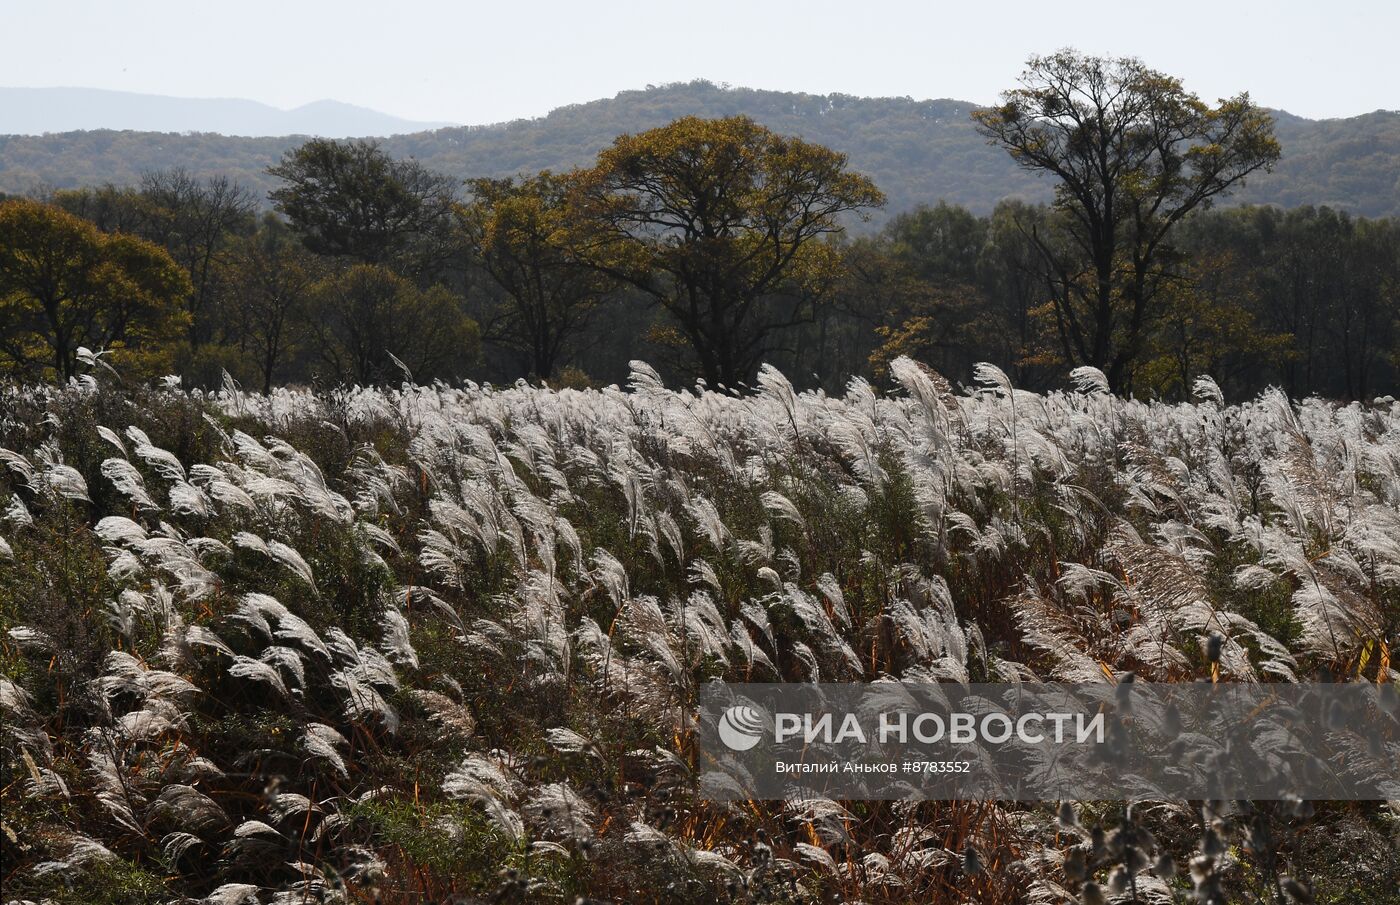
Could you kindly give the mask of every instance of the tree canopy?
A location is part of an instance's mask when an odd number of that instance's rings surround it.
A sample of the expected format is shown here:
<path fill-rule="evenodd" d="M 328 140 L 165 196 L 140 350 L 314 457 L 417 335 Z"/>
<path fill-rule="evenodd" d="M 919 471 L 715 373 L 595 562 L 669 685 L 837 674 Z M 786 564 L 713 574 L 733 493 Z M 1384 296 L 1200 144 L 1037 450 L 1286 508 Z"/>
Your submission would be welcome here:
<path fill-rule="evenodd" d="M 63 380 L 76 376 L 79 348 L 110 352 L 140 373 L 169 365 L 170 345 L 189 321 L 180 304 L 192 289 L 188 276 L 159 245 L 127 234 L 105 234 L 89 222 L 52 205 L 17 198 L 0 203 L 0 362 L 6 369 L 36 377 L 48 372 Z"/>
<path fill-rule="evenodd" d="M 278 211 L 286 215 L 312 251 L 367 264 L 388 265 L 417 277 L 432 277 L 452 251 L 452 213 L 457 182 L 410 159 L 395 159 L 383 151 L 377 142 L 313 139 L 292 150 L 267 171 L 283 183 L 269 194 Z"/>
<path fill-rule="evenodd" d="M 0 367 L 31 376 L 72 376 L 79 343 L 140 363 L 142 373 L 179 373 L 191 386 L 219 386 L 225 375 L 266 390 L 285 382 L 398 382 L 405 367 L 416 377 L 511 382 L 523 376 L 577 387 L 621 382 L 634 358 L 652 361 L 664 378 L 741 385 L 766 360 L 803 382 L 839 392 L 855 374 L 883 383 L 892 358 L 907 353 L 955 381 L 971 379 L 975 362 L 994 362 L 1025 388 L 1051 387 L 1084 356 L 1098 326 L 1091 207 L 1111 196 L 1117 225 L 1110 270 L 1108 350 L 1122 363 L 1114 379 L 1140 396 L 1188 396 L 1198 374 L 1210 372 L 1231 396 L 1279 383 L 1292 394 L 1364 399 L 1394 391 L 1400 323 L 1400 226 L 1324 207 L 1207 209 L 1229 177 L 1220 150 L 1249 127 L 1268 150 L 1260 112 L 1240 105 L 1223 112 L 1180 94 L 1169 80 L 1153 98 L 1178 97 L 1189 124 L 1207 123 L 1196 139 L 1139 146 L 1143 177 L 1112 184 L 1101 200 L 1087 176 L 1056 205 L 1004 200 L 989 217 L 948 202 L 895 215 L 879 231 L 849 229 L 870 211 L 873 188 L 841 155 L 741 119 L 687 120 L 615 141 L 583 169 L 471 181 L 460 203 L 454 179 L 427 171 L 423 179 L 450 194 L 427 234 L 411 228 L 384 264 L 311 249 L 307 229 L 272 211 L 255 224 L 239 212 L 200 231 L 201 195 L 242 196 L 241 189 L 180 173 L 148 173 L 139 188 L 100 186 L 46 195 L 87 238 L 77 245 L 118 250 L 134 235 L 162 245 L 181 273 L 202 269 L 205 303 L 188 305 L 179 320 L 132 320 L 124 306 L 142 296 L 83 290 L 95 329 L 48 321 L 36 295 L 12 287 L 3 298 Z M 1067 137 L 1059 153 L 1092 176 L 1094 166 Z M 327 187 L 326 207 L 349 210 L 363 201 Z M 1079 319 L 1084 346 L 1067 337 L 1070 315 Z M 440 252 L 439 265 L 423 268 L 424 250 Z M 396 171 L 403 162 L 389 158 L 369 167 Z M 1141 320 L 1134 326 L 1134 300 L 1144 300 Z M 1132 144 L 1109 148 L 1127 161 Z M 1143 274 L 1149 294 L 1132 282 Z"/>
<path fill-rule="evenodd" d="M 469 182 L 472 201 L 462 209 L 462 223 L 476 261 L 506 296 L 484 325 L 486 338 L 516 351 L 532 375 L 550 378 L 567 359 L 567 345 L 616 285 L 610 277 L 580 260 L 579 246 L 587 241 L 588 224 L 573 207 L 569 194 L 575 180 L 544 171 L 534 176 L 515 179 L 480 179 Z"/>
<path fill-rule="evenodd" d="M 694 352 L 705 380 L 728 385 L 751 378 L 765 355 L 772 351 L 774 331 L 810 318 L 811 305 L 834 276 L 837 259 L 819 239 L 841 231 L 841 216 L 883 204 L 884 197 L 867 177 L 848 171 L 846 156 L 800 139 L 777 135 L 745 117 L 705 120 L 686 116 L 665 127 L 621 137 L 599 155 L 597 165 L 579 176 L 584 215 L 597 229 L 582 253 L 596 267 L 650 295 L 669 313 Z"/>
<path fill-rule="evenodd" d="M 1133 366 L 1142 352 L 1164 283 L 1170 279 L 1170 233 L 1185 216 L 1235 187 L 1250 174 L 1271 167 L 1281 155 L 1269 115 L 1243 94 L 1211 107 L 1183 88 L 1180 81 L 1130 58 L 1106 59 L 1066 51 L 1031 59 L 1018 87 L 1005 93 L 1002 104 L 973 114 L 988 142 L 1006 149 L 1021 168 L 1054 176 L 1057 226 L 1070 241 L 1059 243 L 1031 234 L 1049 269 L 1056 326 L 1067 360 L 1104 369 L 1115 390 L 1131 389 Z"/>
<path fill-rule="evenodd" d="M 459 298 L 440 285 L 422 291 L 409 280 L 382 265 L 357 264 L 326 277 L 309 290 L 309 315 L 306 319 L 310 345 L 320 360 L 315 373 L 332 383 L 370 385 L 408 378 L 405 368 L 415 381 L 463 377 L 463 366 L 475 357 L 479 340 L 478 326 L 463 312 Z"/>

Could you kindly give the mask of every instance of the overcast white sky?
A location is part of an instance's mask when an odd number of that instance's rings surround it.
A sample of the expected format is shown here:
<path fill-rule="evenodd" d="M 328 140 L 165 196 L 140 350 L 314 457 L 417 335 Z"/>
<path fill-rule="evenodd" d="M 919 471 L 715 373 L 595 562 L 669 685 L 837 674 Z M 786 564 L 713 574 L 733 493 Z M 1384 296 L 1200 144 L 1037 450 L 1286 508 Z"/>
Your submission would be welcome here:
<path fill-rule="evenodd" d="M 945 2 L 714 0 L 627 2 L 623 0 L 498 0 L 491 2 L 248 0 L 0 0 L 4 47 L 0 55 L 0 85 L 94 87 L 191 97 L 242 97 L 286 108 L 327 97 L 410 118 L 476 124 L 544 114 L 552 108 L 654 84 L 699 78 L 756 88 L 990 101 L 1013 83 L 1027 56 L 1071 45 L 1085 51 L 1135 56 L 1175 76 L 1208 101 L 1248 89 L 1258 103 L 1315 118 L 1400 108 L 1400 81 L 1395 75 L 1400 3 L 1395 0 L 1184 0 L 1035 3 L 1012 0 Z"/>

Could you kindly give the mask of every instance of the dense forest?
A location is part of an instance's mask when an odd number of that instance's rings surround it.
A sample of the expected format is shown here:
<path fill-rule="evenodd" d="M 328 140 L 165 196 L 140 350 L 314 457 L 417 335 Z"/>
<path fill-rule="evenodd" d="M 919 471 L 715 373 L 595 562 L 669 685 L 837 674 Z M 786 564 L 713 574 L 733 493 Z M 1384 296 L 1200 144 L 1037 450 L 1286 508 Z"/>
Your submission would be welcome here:
<path fill-rule="evenodd" d="M 392 253 L 312 242 L 286 215 L 259 211 L 251 193 L 221 177 L 201 181 L 180 170 L 148 173 L 139 187 L 57 191 L 43 203 L 15 199 L 0 208 L 0 229 L 11 242 L 26 219 L 56 221 L 97 260 L 135 236 L 167 262 L 165 270 L 147 260 L 145 281 L 180 297 L 104 320 L 96 314 L 110 291 L 134 300 L 132 277 L 83 288 L 94 316 L 75 324 L 57 368 L 47 329 L 13 300 L 0 308 L 7 318 L 0 368 L 17 377 L 75 373 L 78 345 L 108 349 L 138 374 L 181 373 L 189 386 L 217 386 L 225 373 L 252 389 L 287 383 L 380 383 L 400 380 L 405 368 L 421 380 L 470 378 L 504 384 L 525 376 L 578 385 L 622 382 L 631 359 L 651 360 L 673 380 L 704 374 L 673 313 L 645 292 L 535 248 L 535 272 L 551 275 L 551 294 L 536 298 L 537 317 L 508 270 L 521 246 L 502 237 L 539 200 L 516 184 L 481 181 L 461 207 L 456 181 L 387 157 L 367 145 L 333 145 L 365 154 L 373 164 L 429 180 L 426 188 L 441 195 L 441 209 L 397 237 L 404 247 Z M 1396 286 L 1400 286 L 1400 221 L 1360 218 L 1326 207 L 1249 207 L 1201 211 L 1183 222 L 1173 246 L 1172 280 L 1130 364 L 1134 392 L 1182 399 L 1199 373 L 1211 373 L 1233 397 L 1276 383 L 1294 394 L 1358 399 L 1395 391 L 1400 363 Z M 770 332 L 762 357 L 785 368 L 797 383 L 839 390 L 853 374 L 880 379 L 892 358 L 909 354 L 957 380 L 967 380 L 976 361 L 997 362 L 1027 387 L 1046 388 L 1081 360 L 1057 338 L 1046 271 L 1024 224 L 1053 222 L 1054 208 L 1008 200 L 985 216 L 945 203 L 898 215 L 872 236 L 829 236 L 820 243 L 832 264 L 818 287 L 801 299 L 774 292 L 762 317 L 793 323 Z"/>
<path fill-rule="evenodd" d="M 765 361 L 791 373 L 799 385 L 839 390 L 855 375 L 883 381 L 890 360 L 908 355 L 963 383 L 981 360 L 1001 366 L 1026 388 L 1045 389 L 1078 365 L 1096 368 L 1113 391 L 1147 397 L 1187 399 L 1197 375 L 1212 374 L 1229 395 L 1248 395 L 1277 384 L 1293 395 L 1366 400 L 1395 390 L 1400 358 L 1400 222 L 1322 206 L 1222 206 L 1288 159 L 1278 119 L 1241 95 L 1212 107 L 1136 61 L 1096 62 L 1062 54 L 1040 60 L 1039 81 L 1007 93 L 1004 105 L 956 117 L 981 150 L 1009 161 L 1019 178 L 1055 186 L 1049 201 L 1003 200 L 986 213 L 945 201 L 896 213 L 874 230 L 850 230 L 894 206 L 880 179 L 834 148 L 775 131 L 748 117 L 681 117 L 652 130 L 616 135 L 588 166 L 465 182 L 385 143 L 313 139 L 291 148 L 259 175 L 269 194 L 228 175 L 204 177 L 185 167 L 146 171 L 137 184 L 55 189 L 0 204 L 0 368 L 23 379 L 70 378 L 98 351 L 136 375 L 178 374 L 194 388 L 233 381 L 266 393 L 278 384 L 357 385 L 468 379 L 506 385 L 521 377 L 582 386 L 621 382 L 634 358 L 653 362 L 667 378 L 735 389 L 751 383 Z M 1102 82 L 1118 92 L 1083 107 L 1063 85 L 1095 91 Z M 704 96 L 738 97 L 706 86 L 688 87 Z"/>
<path fill-rule="evenodd" d="M 745 115 L 780 133 L 796 135 L 849 155 L 852 167 L 874 179 L 890 201 L 873 223 L 923 204 L 946 201 L 985 215 L 1003 198 L 1048 201 L 1052 183 L 1021 171 L 977 134 L 969 117 L 976 105 L 960 101 L 802 94 L 725 87 L 701 81 L 623 92 L 616 97 L 557 109 L 544 117 L 491 126 L 448 128 L 385 139 L 384 150 L 457 178 L 502 177 L 545 169 L 559 170 L 585 165 L 618 134 L 643 131 L 687 115 L 709 118 Z M 166 134 L 103 130 L 38 136 L 0 136 L 0 191 L 23 193 L 40 187 L 69 188 L 104 184 L 135 185 L 145 171 L 182 167 L 197 176 L 226 175 L 250 187 L 260 203 L 277 184 L 266 170 L 305 138 L 237 138 L 208 134 Z M 1275 129 L 1284 154 L 1274 172 L 1260 175 L 1232 197 L 1232 203 L 1327 206 L 1367 217 L 1400 215 L 1400 113 L 1382 111 L 1344 119 L 1314 121 L 1275 111 Z"/>

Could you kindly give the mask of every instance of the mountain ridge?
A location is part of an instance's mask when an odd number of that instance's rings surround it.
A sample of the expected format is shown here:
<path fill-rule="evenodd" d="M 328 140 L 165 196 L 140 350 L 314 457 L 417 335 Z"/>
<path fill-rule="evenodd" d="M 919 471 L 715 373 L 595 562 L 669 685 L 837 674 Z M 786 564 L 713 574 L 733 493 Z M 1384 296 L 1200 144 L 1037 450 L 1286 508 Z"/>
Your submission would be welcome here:
<path fill-rule="evenodd" d="M 59 86 L 55 87 L 0 87 L 0 134 L 38 136 L 76 131 L 142 131 L 168 133 L 212 132 L 230 137 L 276 137 L 288 135 L 308 135 L 338 138 L 391 135 L 440 128 L 453 124 L 410 120 L 368 108 L 331 99 L 321 99 L 287 109 L 252 100 L 232 97 L 192 98 L 103 89 Z"/>
<path fill-rule="evenodd" d="M 620 92 L 615 97 L 559 107 L 542 116 L 486 125 L 445 127 L 377 139 L 390 154 L 408 156 L 457 177 L 502 176 L 546 168 L 561 169 L 586 164 L 618 134 L 655 127 L 683 115 L 718 116 L 745 114 L 779 132 L 798 135 L 848 154 L 853 168 L 870 175 L 891 199 L 882 218 L 920 204 L 947 200 L 983 213 L 1007 196 L 1042 202 L 1050 197 L 1051 183 L 1020 169 L 1000 150 L 987 146 L 969 117 L 976 104 L 951 99 L 867 98 L 841 94 L 818 95 L 721 86 L 701 80 Z M 102 130 L 34 136 L 0 136 L 0 192 L 25 192 L 38 188 L 134 182 L 143 170 L 182 165 L 197 174 L 223 173 L 240 178 L 264 195 L 275 184 L 264 170 L 303 139 L 295 136 L 245 138 L 219 135 Z M 1230 203 L 1325 204 L 1365 216 L 1400 216 L 1400 113 L 1383 110 L 1352 117 L 1314 121 L 1276 110 L 1276 130 L 1285 155 L 1274 173 L 1256 175 Z"/>

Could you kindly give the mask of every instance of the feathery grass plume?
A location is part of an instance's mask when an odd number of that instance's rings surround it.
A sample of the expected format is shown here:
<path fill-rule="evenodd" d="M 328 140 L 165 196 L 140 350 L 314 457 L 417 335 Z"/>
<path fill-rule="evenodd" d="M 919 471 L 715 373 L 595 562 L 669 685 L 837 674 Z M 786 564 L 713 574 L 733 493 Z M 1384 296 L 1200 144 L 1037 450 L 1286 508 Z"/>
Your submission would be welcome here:
<path fill-rule="evenodd" d="M 135 546 L 149 539 L 146 530 L 139 524 L 124 516 L 107 516 L 98 521 L 93 530 L 104 542 L 114 545 Z"/>
<path fill-rule="evenodd" d="M 763 491 L 760 497 L 760 501 L 764 508 L 774 518 L 786 520 L 805 531 L 806 523 L 800 512 L 794 503 L 785 496 L 775 491 Z"/>
<path fill-rule="evenodd" d="M 150 804 L 146 813 L 147 819 L 175 829 L 173 831 L 207 839 L 230 825 L 230 820 L 224 809 L 206 795 L 192 786 L 175 783 L 166 786 Z"/>
<path fill-rule="evenodd" d="M 634 393 L 644 396 L 649 393 L 666 394 L 664 383 L 657 371 L 644 361 L 632 359 L 629 363 L 629 373 L 628 386 Z"/>
<path fill-rule="evenodd" d="M 347 766 L 338 749 L 348 745 L 346 739 L 334 728 L 325 724 L 313 722 L 306 725 L 300 744 L 308 754 L 315 758 L 319 758 L 327 762 L 343 778 L 348 778 Z"/>
<path fill-rule="evenodd" d="M 104 845 L 89 837 L 73 833 L 65 841 L 68 852 L 62 860 L 44 862 L 36 865 L 30 870 L 35 877 L 43 877 L 56 874 L 71 878 L 88 872 L 95 867 L 117 861 L 119 857 Z"/>
<path fill-rule="evenodd" d="M 684 640 L 683 647 L 693 665 L 710 656 L 723 665 L 729 665 L 727 650 L 730 640 L 723 618 L 713 598 L 706 590 L 693 591 L 683 602 L 677 597 L 672 603 L 671 623 L 677 627 Z"/>
<path fill-rule="evenodd" d="M 273 666 L 261 660 L 243 655 L 236 655 L 227 671 L 230 676 L 267 685 L 284 698 L 290 697 L 290 693 L 277 669 Z"/>
<path fill-rule="evenodd" d="M 44 469 L 43 478 L 48 488 L 63 499 L 91 503 L 88 488 L 85 478 L 72 466 L 57 461 L 49 464 Z"/>
<path fill-rule="evenodd" d="M 172 484 L 169 491 L 170 510 L 176 514 L 204 518 L 209 518 L 212 514 L 209 498 L 198 487 L 182 481 Z"/>
<path fill-rule="evenodd" d="M 1391 688 L 1386 616 L 1400 582 L 1400 408 L 1289 401 L 1279 393 L 1227 406 L 1216 385 L 1197 382 L 1198 404 L 1110 398 L 1094 375 L 1079 374 L 1080 391 L 1017 391 L 1002 372 L 979 368 L 979 390 L 954 392 L 935 372 L 902 358 L 891 397 L 856 379 L 841 397 L 805 391 L 765 368 L 756 395 L 665 388 L 653 370 L 635 367 L 632 392 L 476 385 L 201 393 L 98 385 L 47 388 L 17 402 L 24 423 L 0 418 L 7 543 L 0 595 L 17 586 L 18 610 L 3 608 L 2 747 L 20 768 L 3 801 L 19 838 L 52 841 L 20 852 L 20 873 L 64 857 L 76 829 L 132 861 L 100 868 L 120 878 L 158 872 L 168 897 L 296 902 L 481 891 L 475 859 L 516 871 L 501 888 L 516 900 L 555 895 L 565 874 L 593 894 L 640 888 L 693 899 L 786 901 L 796 893 L 889 903 L 969 880 L 973 891 L 1037 901 L 1156 899 L 1175 863 L 1189 864 L 1178 813 L 1164 810 L 1096 829 L 1087 804 L 1057 839 L 1054 813 L 1027 807 L 911 804 L 861 811 L 817 799 L 787 808 L 710 809 L 693 800 L 688 705 L 701 680 L 796 681 L 877 673 L 892 700 L 907 682 L 1070 680 L 1101 683 L 1130 669 L 1144 678 L 1191 679 L 1195 670 L 1286 682 L 1323 664 Z M 1281 851 L 1269 866 L 1257 813 L 1213 810 L 1191 882 L 1211 896 L 1233 884 L 1299 872 Z M 34 576 L 64 576 L 88 623 L 69 620 Z M 1337 814 L 1286 815 L 1317 838 L 1340 831 Z M 136 432 L 103 431 L 91 415 L 117 401 Z M 76 868 L 54 867 L 44 883 L 85 882 Z M 605 756 L 608 776 L 578 771 Z M 1145 841 L 1148 823 L 1172 844 Z M 465 752 L 485 738 L 492 753 Z"/>
<path fill-rule="evenodd" d="M 1225 407 L 1224 394 L 1216 381 L 1210 375 L 1201 375 L 1195 378 L 1192 387 L 1192 394 L 1196 399 L 1214 404 L 1218 410 Z"/>
<path fill-rule="evenodd" d="M 563 727 L 554 727 L 546 731 L 545 738 L 547 744 L 555 750 L 565 753 L 586 753 L 597 754 L 597 749 L 593 742 L 573 730 Z"/>
<path fill-rule="evenodd" d="M 522 817 L 511 807 L 517 796 L 516 781 L 510 776 L 505 761 L 473 752 L 444 779 L 443 790 L 450 797 L 474 802 L 481 806 L 493 824 L 510 838 L 517 841 L 524 838 L 525 826 Z"/>
<path fill-rule="evenodd" d="M 61 775 L 46 767 L 38 765 L 29 751 L 21 747 L 21 758 L 28 769 L 30 778 L 23 782 L 23 797 L 31 800 L 62 799 L 68 802 L 72 797 L 68 785 Z"/>
<path fill-rule="evenodd" d="M 858 478 L 876 490 L 883 488 L 888 479 L 887 470 L 880 464 L 878 453 L 867 434 L 874 434 L 873 423 L 856 413 L 849 413 L 846 419 L 833 422 L 828 427 L 829 437 L 847 460 L 850 467 Z"/>
<path fill-rule="evenodd" d="M 91 784 L 96 802 L 106 811 L 107 817 L 120 827 L 138 835 L 143 835 L 145 831 L 136 815 L 138 810 L 145 807 L 146 799 L 140 790 L 127 782 L 123 774 L 124 765 L 119 764 L 111 752 L 115 749 L 110 734 L 93 730 L 90 737 L 94 740 L 101 739 L 101 748 L 87 751 L 87 767 L 85 774 Z"/>
<path fill-rule="evenodd" d="M 284 684 L 290 680 L 299 689 L 304 689 L 306 685 L 306 659 L 303 653 L 295 648 L 275 644 L 264 648 L 257 658 L 261 661 L 275 667 L 284 678 Z"/>
<path fill-rule="evenodd" d="M 267 541 L 251 532 L 241 531 L 234 535 L 233 542 L 236 547 L 250 550 L 269 558 L 283 566 L 314 590 L 316 586 L 312 570 L 300 553 L 286 544 L 276 540 Z"/>
<path fill-rule="evenodd" d="M 280 857 L 287 846 L 289 840 L 273 827 L 262 821 L 255 819 L 248 819 L 239 824 L 234 830 L 232 838 L 224 845 L 223 856 L 227 861 L 251 865 Z"/>
<path fill-rule="evenodd" d="M 296 643 L 308 651 L 320 654 L 328 660 L 331 659 L 331 653 L 326 644 L 309 624 L 299 616 L 283 608 L 276 616 L 278 626 L 273 634 L 275 638 Z"/>
<path fill-rule="evenodd" d="M 15 723 L 37 719 L 37 715 L 33 709 L 33 700 L 27 691 L 8 678 L 0 676 L 0 709 L 8 718 L 6 724 Z"/>
<path fill-rule="evenodd" d="M 548 836 L 577 843 L 592 839 L 594 835 L 592 821 L 597 818 L 594 809 L 566 783 L 559 782 L 542 785 L 525 801 L 522 811 L 527 820 L 540 832 Z"/>
<path fill-rule="evenodd" d="M 1364 639 L 1378 637 L 1382 618 L 1370 597 L 1351 588 L 1348 581 L 1357 579 L 1357 570 L 1331 551 L 1319 557 L 1309 555 L 1302 540 L 1287 531 L 1274 527 L 1265 529 L 1260 535 L 1264 553 L 1261 559 L 1262 567 L 1289 575 L 1297 583 L 1292 597 L 1293 613 L 1302 630 L 1300 644 L 1303 650 L 1341 659 L 1360 646 Z M 1246 573 L 1245 580 L 1258 579 L 1258 573 Z"/>
<path fill-rule="evenodd" d="M 605 590 L 615 609 L 620 610 L 630 594 L 626 569 L 618 559 L 605 549 L 597 547 L 592 554 L 593 569 L 590 576 Z"/>
<path fill-rule="evenodd" d="M 21 484 L 33 493 L 37 494 L 41 492 L 42 486 L 32 463 L 25 456 L 0 446 L 0 463 L 4 464 L 8 470 L 18 478 Z"/>
<path fill-rule="evenodd" d="M 172 483 L 182 483 L 187 481 L 187 474 L 183 465 L 174 454 L 153 444 L 145 432 L 133 425 L 127 427 L 126 436 L 133 441 L 132 453 L 153 468 L 162 479 Z"/>
<path fill-rule="evenodd" d="M 116 731 L 123 741 L 153 741 L 165 734 L 175 730 L 183 723 L 183 717 L 175 707 L 164 702 L 154 702 L 124 715 L 115 724 Z"/>
<path fill-rule="evenodd" d="M 221 885 L 208 895 L 199 901 L 204 905 L 258 905 L 260 888 L 256 885 L 243 883 L 226 883 Z"/>
<path fill-rule="evenodd" d="M 809 594 L 789 582 L 784 587 L 778 600 L 793 612 L 802 623 L 813 640 L 818 643 L 821 649 L 833 655 L 833 662 L 840 662 L 848 673 L 854 676 L 864 675 L 863 664 L 850 645 L 842 636 L 822 605 Z"/>
<path fill-rule="evenodd" d="M 443 788 L 451 797 L 472 800 L 496 799 L 508 803 L 516 799 L 516 783 L 509 774 L 504 760 L 472 752 L 444 780 Z"/>
<path fill-rule="evenodd" d="M 51 656 L 57 653 L 59 649 L 52 636 L 41 630 L 26 626 L 18 626 L 7 631 L 8 638 L 18 646 L 21 650 Z"/>
<path fill-rule="evenodd" d="M 178 865 L 185 855 L 196 848 L 204 846 L 202 840 L 196 835 L 189 832 L 178 831 L 169 833 L 160 840 L 161 856 L 165 863 L 173 867 Z"/>
<path fill-rule="evenodd" d="M 244 623 L 255 629 L 263 636 L 270 640 L 274 637 L 271 621 L 277 621 L 289 611 L 275 598 L 270 595 L 257 592 L 251 592 L 241 596 L 238 601 L 237 608 L 230 616 L 232 620 Z"/>
<path fill-rule="evenodd" d="M 97 425 L 95 429 L 101 439 L 111 445 L 121 456 L 125 461 L 129 456 L 125 445 L 120 436 L 113 430 L 105 426 Z"/>
<path fill-rule="evenodd" d="M 843 629 L 849 629 L 851 625 L 851 618 L 840 583 L 831 573 L 827 572 L 819 576 L 816 580 L 816 586 L 832 609 L 835 621 L 839 623 Z"/>
<path fill-rule="evenodd" d="M 256 504 L 252 496 L 240 486 L 235 481 L 225 469 L 202 463 L 195 463 L 190 469 L 190 483 L 202 489 L 207 496 L 226 508 L 231 507 L 250 512 L 256 509 Z"/>
<path fill-rule="evenodd" d="M 987 362 L 981 362 L 974 366 L 973 373 L 974 381 L 986 387 L 998 390 L 1011 398 L 1014 391 L 1012 382 L 1005 372 L 995 365 Z"/>
<path fill-rule="evenodd" d="M 1 517 L 18 529 L 33 527 L 33 518 L 27 507 L 17 494 L 12 494 Z"/>
<path fill-rule="evenodd" d="M 757 378 L 760 399 L 764 399 L 776 404 L 783 411 L 786 424 L 790 429 L 794 443 L 800 443 L 802 432 L 799 411 L 799 399 L 792 385 L 782 373 L 770 364 L 765 363 L 760 367 Z"/>
<path fill-rule="evenodd" d="M 386 609 L 380 621 L 384 632 L 381 646 L 392 662 L 414 669 L 419 668 L 419 657 L 411 642 L 409 622 L 397 608 Z"/>
<path fill-rule="evenodd" d="M 905 356 L 900 356 L 890 363 L 890 374 L 922 407 L 926 415 L 939 431 L 946 434 L 952 421 L 960 416 L 960 408 L 951 386 L 945 378 L 935 370 Z"/>
<path fill-rule="evenodd" d="M 467 738 L 475 734 L 477 726 L 477 722 L 469 707 L 455 701 L 443 693 L 427 689 L 411 689 L 410 694 L 420 707 L 429 712 L 431 720 L 441 727 L 444 737 Z"/>
<path fill-rule="evenodd" d="M 716 552 L 723 552 L 731 536 L 714 503 L 702 495 L 696 494 L 687 502 L 685 507 L 696 527 Z"/>
<path fill-rule="evenodd" d="M 717 594 L 723 594 L 723 585 L 713 565 L 708 561 L 702 558 L 696 558 L 690 562 L 687 572 L 688 579 L 694 584 L 704 585 Z"/>
<path fill-rule="evenodd" d="M 357 670 L 343 669 L 331 673 L 331 684 L 342 692 L 342 705 L 345 718 L 350 721 L 371 725 L 378 725 L 391 735 L 397 733 L 401 722 L 397 710 L 388 703 L 374 683 Z"/>
<path fill-rule="evenodd" d="M 1093 638 L 1107 636 L 1107 629 L 1099 617 L 1084 610 L 1068 610 L 1028 585 L 1008 601 L 1008 606 L 1015 615 L 1027 644 L 1042 652 L 1052 662 L 1051 675 L 1062 681 L 1089 684 L 1106 680 L 1097 655 L 1105 652 Z"/>
<path fill-rule="evenodd" d="M 1069 376 L 1071 383 L 1078 392 L 1090 395 L 1109 395 L 1111 391 L 1107 377 L 1099 368 L 1086 365 L 1077 367 L 1070 372 Z"/>
<path fill-rule="evenodd" d="M 143 478 L 138 470 L 126 458 L 111 458 L 103 461 L 100 467 L 101 474 L 110 481 L 118 492 L 129 499 L 133 505 L 143 509 L 158 511 L 162 508 L 151 498 L 145 486 Z"/>

